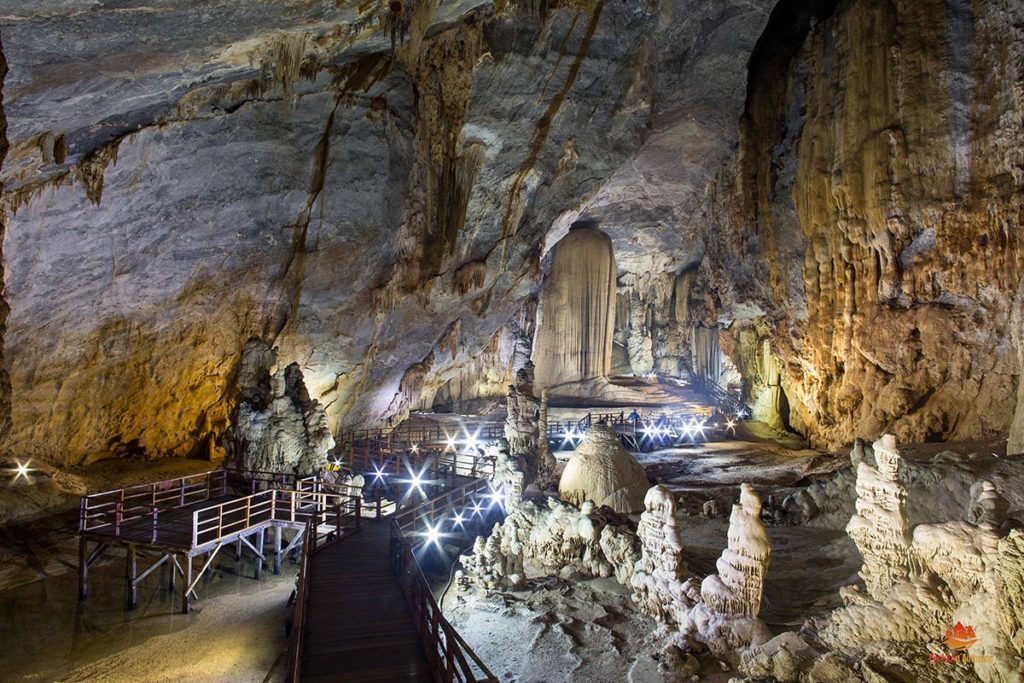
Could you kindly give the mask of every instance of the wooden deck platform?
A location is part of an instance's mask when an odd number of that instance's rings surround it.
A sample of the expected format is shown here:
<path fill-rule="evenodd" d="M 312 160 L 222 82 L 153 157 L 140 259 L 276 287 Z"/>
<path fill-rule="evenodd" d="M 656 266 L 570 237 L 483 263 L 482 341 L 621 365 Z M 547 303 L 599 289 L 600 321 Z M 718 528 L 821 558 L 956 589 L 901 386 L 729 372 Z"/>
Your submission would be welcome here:
<path fill-rule="evenodd" d="M 416 625 L 406 603 L 399 580 L 393 573 L 389 558 L 390 520 L 365 520 L 360 532 L 342 542 L 325 547 L 310 557 L 308 581 L 311 598 L 306 613 L 300 680 L 316 683 L 331 681 L 362 682 L 433 681 L 432 669 L 428 665 Z"/>
<path fill-rule="evenodd" d="M 362 503 L 359 497 L 324 489 L 317 478 L 291 481 L 292 488 L 240 489 L 229 484 L 227 472 L 218 469 L 205 474 L 87 495 L 81 499 L 79 530 L 79 597 L 87 598 L 89 568 L 112 547 L 125 548 L 126 609 L 136 606 L 138 583 L 164 564 L 171 568 L 168 587 L 174 590 L 177 576 L 182 576 L 182 608 L 186 613 L 197 582 L 210 568 L 219 551 L 230 543 L 239 558 L 245 548 L 255 556 L 255 578 L 259 580 L 267 554 L 265 549 L 266 531 L 273 534 L 273 571 L 278 574 L 282 558 L 295 549 L 321 536 L 337 538 L 359 527 Z M 287 548 L 283 548 L 282 530 L 288 528 L 295 532 Z M 193 558 L 206 556 L 197 574 L 193 566 Z M 148 567 L 139 572 L 139 559 L 152 560 Z"/>

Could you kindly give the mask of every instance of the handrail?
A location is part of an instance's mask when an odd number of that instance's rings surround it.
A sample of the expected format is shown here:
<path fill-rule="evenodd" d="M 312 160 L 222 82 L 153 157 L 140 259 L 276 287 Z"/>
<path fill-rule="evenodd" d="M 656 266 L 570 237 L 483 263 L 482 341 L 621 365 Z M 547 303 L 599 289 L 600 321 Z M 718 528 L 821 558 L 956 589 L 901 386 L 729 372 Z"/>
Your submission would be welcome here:
<path fill-rule="evenodd" d="M 79 531 L 93 531 L 113 524 L 119 534 L 119 524 L 147 515 L 138 515 L 125 518 L 125 513 L 144 508 L 155 511 L 176 509 L 199 503 L 224 493 L 227 483 L 226 475 L 223 470 L 213 470 L 208 472 L 169 480 L 88 494 L 81 498 Z"/>
<path fill-rule="evenodd" d="M 425 515 L 433 519 L 438 519 L 441 515 L 450 511 L 458 505 L 466 505 L 466 499 L 475 494 L 483 492 L 492 492 L 491 483 L 486 479 L 476 479 L 457 488 L 448 491 L 416 506 L 393 515 L 392 519 L 403 532 L 415 528 L 421 518 Z M 442 506 L 437 504 L 443 502 Z"/>
<path fill-rule="evenodd" d="M 341 528 L 341 518 L 354 516 L 358 527 L 362 504 L 361 497 L 319 490 L 303 491 L 280 489 L 271 489 L 193 511 L 192 549 L 215 542 L 224 537 L 239 534 L 274 521 L 295 523 L 309 516 L 315 521 L 326 515 L 328 510 L 334 513 L 337 521 L 336 527 Z"/>
<path fill-rule="evenodd" d="M 289 672 L 288 679 L 296 683 L 300 680 L 301 670 L 301 654 L 303 645 L 305 628 L 305 614 L 308 603 L 308 577 L 310 558 L 312 554 L 342 539 L 340 507 L 337 502 L 333 510 L 336 516 L 334 539 L 329 538 L 331 534 L 327 534 L 328 538 L 324 543 L 319 542 L 320 508 L 316 508 L 306 523 L 304 540 L 300 555 L 296 594 L 296 600 L 291 633 L 289 637 L 292 642 L 289 647 Z M 323 496 L 322 501 L 331 498 L 337 501 L 347 499 L 354 509 L 354 527 L 357 532 L 361 527 L 361 518 L 362 500 L 357 496 L 320 492 L 315 493 L 292 491 L 292 501 L 299 495 L 306 496 Z"/>
<path fill-rule="evenodd" d="M 390 545 L 392 567 L 399 580 L 408 605 L 417 623 L 421 641 L 425 649 L 428 662 L 434 670 L 435 679 L 439 681 L 457 681 L 461 683 L 497 683 L 497 679 L 480 658 L 444 616 L 437 603 L 397 519 L 393 519 Z"/>

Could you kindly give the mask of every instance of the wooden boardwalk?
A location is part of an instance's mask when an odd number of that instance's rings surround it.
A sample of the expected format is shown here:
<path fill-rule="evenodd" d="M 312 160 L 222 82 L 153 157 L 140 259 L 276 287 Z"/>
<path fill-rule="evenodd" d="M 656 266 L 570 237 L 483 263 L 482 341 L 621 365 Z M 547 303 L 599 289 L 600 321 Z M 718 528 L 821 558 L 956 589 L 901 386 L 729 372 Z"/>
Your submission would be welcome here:
<path fill-rule="evenodd" d="M 389 559 L 390 519 L 371 520 L 366 519 L 359 532 L 341 542 L 323 548 L 310 557 L 308 581 L 311 599 L 307 607 L 300 679 L 311 682 L 342 681 L 350 682 L 433 681 L 432 671 L 427 662 L 417 628 Z"/>
<path fill-rule="evenodd" d="M 174 591 L 177 577 L 181 576 L 182 611 L 187 612 L 191 598 L 198 598 L 195 587 L 200 578 L 212 568 L 213 561 L 221 549 L 232 544 L 239 559 L 244 546 L 256 557 L 255 578 L 260 579 L 266 554 L 265 532 L 273 533 L 273 571 L 278 574 L 282 558 L 299 545 L 315 547 L 319 537 L 337 538 L 359 527 L 362 499 L 324 489 L 317 478 L 293 479 L 293 489 L 270 488 L 250 493 L 245 488 L 260 482 L 249 481 L 241 490 L 230 485 L 225 470 L 216 470 L 204 474 L 86 495 L 81 498 L 79 528 L 79 598 L 86 599 L 90 567 L 112 548 L 125 548 L 125 608 L 135 608 L 139 583 L 164 564 L 170 568 L 167 587 Z M 288 528 L 296 532 L 287 547 L 283 548 L 282 530 Z M 197 574 L 192 560 L 206 556 Z M 139 560 L 150 564 L 139 571 Z"/>

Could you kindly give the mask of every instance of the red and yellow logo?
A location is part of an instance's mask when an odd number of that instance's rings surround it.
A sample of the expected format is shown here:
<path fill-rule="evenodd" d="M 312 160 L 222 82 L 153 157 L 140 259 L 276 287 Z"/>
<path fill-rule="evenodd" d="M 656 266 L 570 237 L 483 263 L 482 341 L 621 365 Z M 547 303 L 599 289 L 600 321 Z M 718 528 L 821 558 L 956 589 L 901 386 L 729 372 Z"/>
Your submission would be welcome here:
<path fill-rule="evenodd" d="M 973 626 L 969 625 L 965 626 L 959 620 L 955 625 L 952 630 L 947 629 L 945 635 L 944 644 L 952 649 L 960 651 L 966 651 L 976 643 L 977 639 Z"/>

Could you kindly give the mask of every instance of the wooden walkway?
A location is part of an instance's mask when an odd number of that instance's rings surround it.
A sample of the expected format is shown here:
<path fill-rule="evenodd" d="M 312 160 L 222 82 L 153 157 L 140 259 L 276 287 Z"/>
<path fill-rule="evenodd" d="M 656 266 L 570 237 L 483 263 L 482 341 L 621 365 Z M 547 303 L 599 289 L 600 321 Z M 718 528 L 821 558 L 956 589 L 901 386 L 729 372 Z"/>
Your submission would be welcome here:
<path fill-rule="evenodd" d="M 125 602 L 127 610 L 136 607 L 138 584 L 160 567 L 169 566 L 168 587 L 175 591 L 177 576 L 181 577 L 182 612 L 188 612 L 191 598 L 199 598 L 194 587 L 211 566 L 220 549 L 233 544 L 239 559 L 244 547 L 255 555 L 255 579 L 260 579 L 266 554 L 265 532 L 273 533 L 273 571 L 279 573 L 281 560 L 299 545 L 316 547 L 319 537 L 337 538 L 359 527 L 362 500 L 358 497 L 325 489 L 317 478 L 293 480 L 294 489 L 270 488 L 251 493 L 250 481 L 242 488 L 230 485 L 225 470 L 217 470 L 198 475 L 87 495 L 81 498 L 79 528 L 79 598 L 87 598 L 89 569 L 112 548 L 125 548 Z M 286 528 L 296 531 L 290 543 L 284 549 L 282 531 Z M 197 573 L 192 560 L 206 556 Z M 140 572 L 139 560 L 145 565 Z"/>
<path fill-rule="evenodd" d="M 311 599 L 307 607 L 300 679 L 311 682 L 342 681 L 350 682 L 433 681 L 432 669 L 428 665 L 417 628 L 389 559 L 390 520 L 382 519 L 374 520 L 366 519 L 359 532 L 341 542 L 323 548 L 310 557 L 308 582 Z"/>

